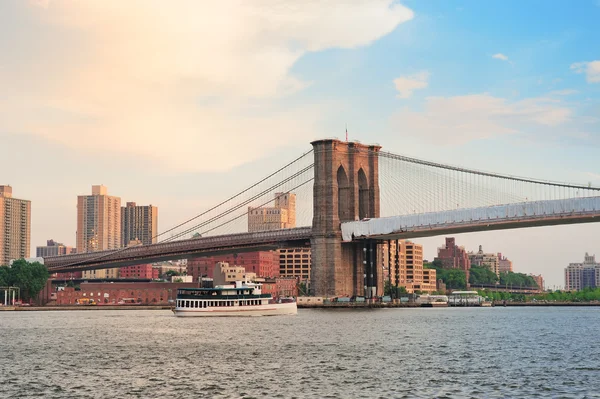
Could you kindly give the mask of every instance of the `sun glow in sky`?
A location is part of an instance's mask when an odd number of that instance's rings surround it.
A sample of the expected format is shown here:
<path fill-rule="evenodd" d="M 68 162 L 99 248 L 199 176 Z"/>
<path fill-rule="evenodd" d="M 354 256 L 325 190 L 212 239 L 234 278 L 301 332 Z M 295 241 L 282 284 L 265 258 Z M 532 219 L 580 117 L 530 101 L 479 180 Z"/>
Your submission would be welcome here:
<path fill-rule="evenodd" d="M 207 207 L 257 177 L 308 149 L 312 138 L 343 137 L 346 122 L 351 139 L 380 143 L 385 150 L 427 159 L 505 173 L 600 185 L 600 170 L 597 163 L 600 138 L 600 5 L 594 0 L 573 2 L 456 0 L 443 2 L 371 0 L 343 1 L 233 1 L 7 0 L 0 2 L 0 150 L 4 156 L 0 184 L 12 184 L 15 197 L 32 200 L 32 245 L 41 245 L 50 238 L 72 245 L 75 240 L 76 196 L 89 193 L 91 184 L 103 184 L 124 200 L 159 206 L 161 231 Z M 585 251 L 600 255 L 599 226 L 585 225 L 459 235 L 456 241 L 473 251 L 482 243 L 485 250 L 501 252 L 513 260 L 517 271 L 545 274 L 550 285 L 562 285 L 565 264 L 582 260 Z M 431 260 L 443 237 L 421 240 Z"/>

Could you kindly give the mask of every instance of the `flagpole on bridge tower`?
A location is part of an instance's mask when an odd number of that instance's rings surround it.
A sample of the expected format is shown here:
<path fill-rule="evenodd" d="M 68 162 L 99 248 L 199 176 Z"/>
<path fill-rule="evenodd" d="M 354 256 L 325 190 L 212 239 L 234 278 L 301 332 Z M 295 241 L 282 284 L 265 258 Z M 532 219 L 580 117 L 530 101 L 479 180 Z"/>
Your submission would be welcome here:
<path fill-rule="evenodd" d="M 348 142 L 348 136 L 347 123 L 346 126 L 346 142 Z"/>

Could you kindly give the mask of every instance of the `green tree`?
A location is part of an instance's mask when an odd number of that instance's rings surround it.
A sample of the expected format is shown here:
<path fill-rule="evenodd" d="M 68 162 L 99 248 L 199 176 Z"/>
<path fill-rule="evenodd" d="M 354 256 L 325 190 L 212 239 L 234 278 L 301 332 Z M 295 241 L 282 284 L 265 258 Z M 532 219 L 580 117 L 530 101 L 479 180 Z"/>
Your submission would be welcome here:
<path fill-rule="evenodd" d="M 24 300 L 35 299 L 46 284 L 49 277 L 49 273 L 46 267 L 42 264 L 38 262 L 29 263 L 23 259 L 21 259 L 14 262 L 8 270 L 9 284 L 19 287 L 21 291 L 21 296 Z"/>
<path fill-rule="evenodd" d="M 169 270 L 164 274 L 169 277 L 169 278 L 173 276 L 179 276 L 180 274 L 180 273 L 174 270 Z"/>
<path fill-rule="evenodd" d="M 533 277 L 526 275 L 522 273 L 506 272 L 502 272 L 500 275 L 500 285 L 516 287 L 538 287 Z"/>
<path fill-rule="evenodd" d="M 424 268 L 432 269 L 436 269 L 436 279 L 441 279 L 446 285 L 446 289 L 462 289 L 466 288 L 466 275 L 464 271 L 459 269 L 444 269 L 440 260 L 436 259 L 430 263 L 424 264 Z"/>
<path fill-rule="evenodd" d="M 495 273 L 488 268 L 484 266 L 485 267 L 472 266 L 470 269 L 469 283 L 473 285 L 492 285 L 496 284 L 498 278 Z"/>
<path fill-rule="evenodd" d="M 8 286 L 12 285 L 12 282 L 10 276 L 10 270 L 8 266 L 0 266 L 0 286 Z"/>

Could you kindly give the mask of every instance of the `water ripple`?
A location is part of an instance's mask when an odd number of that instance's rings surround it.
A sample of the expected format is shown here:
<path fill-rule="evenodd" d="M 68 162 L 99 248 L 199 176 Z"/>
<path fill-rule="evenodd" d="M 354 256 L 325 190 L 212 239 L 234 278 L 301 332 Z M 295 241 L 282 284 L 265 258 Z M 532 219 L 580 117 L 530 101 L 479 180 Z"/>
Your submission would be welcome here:
<path fill-rule="evenodd" d="M 591 332 L 600 331 L 600 321 L 594 308 L 484 308 L 480 309 L 399 309 L 364 312 L 316 310 L 300 310 L 297 317 L 233 319 L 174 318 L 169 311 L 107 311 L 33 312 L 4 312 L 0 314 L 0 397 L 105 398 L 265 398 L 594 398 L 600 390 L 600 342 Z"/>

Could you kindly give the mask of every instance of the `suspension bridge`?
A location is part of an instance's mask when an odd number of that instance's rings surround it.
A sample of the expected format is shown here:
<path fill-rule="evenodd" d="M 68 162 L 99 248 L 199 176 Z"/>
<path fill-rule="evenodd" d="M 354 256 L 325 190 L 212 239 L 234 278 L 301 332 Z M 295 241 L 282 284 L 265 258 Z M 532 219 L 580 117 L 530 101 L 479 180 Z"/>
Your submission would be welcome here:
<path fill-rule="evenodd" d="M 160 234 L 158 244 L 44 258 L 44 262 L 51 272 L 60 272 L 118 267 L 164 260 L 311 245 L 312 251 L 312 289 L 315 295 L 374 295 L 382 289 L 383 277 L 377 266 L 377 245 L 390 240 L 479 231 L 594 222 L 600 219 L 600 187 L 556 182 L 493 173 L 430 162 L 382 151 L 380 146 L 326 139 L 312 142 L 313 149 L 211 208 Z M 305 227 L 253 232 L 248 232 L 248 213 L 254 210 L 271 206 L 275 198 L 291 193 L 296 194 L 296 224 Z M 398 264 L 398 254 L 390 257 Z M 189 238 L 194 232 L 197 238 Z"/>

